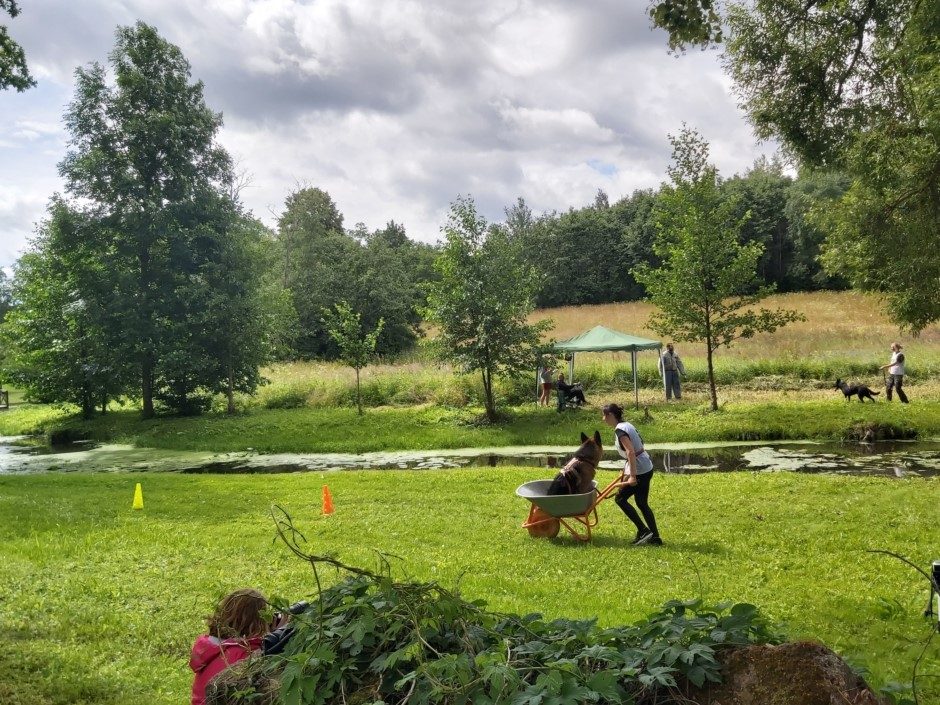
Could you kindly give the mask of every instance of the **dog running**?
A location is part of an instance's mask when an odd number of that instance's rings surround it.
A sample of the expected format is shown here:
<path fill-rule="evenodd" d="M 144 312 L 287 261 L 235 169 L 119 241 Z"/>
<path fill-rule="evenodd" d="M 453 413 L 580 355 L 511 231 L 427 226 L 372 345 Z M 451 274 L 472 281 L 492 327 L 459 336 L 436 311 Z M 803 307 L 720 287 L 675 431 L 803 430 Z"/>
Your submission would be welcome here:
<path fill-rule="evenodd" d="M 603 456 L 600 433 L 596 430 L 592 439 L 582 432 L 581 437 L 582 444 L 575 452 L 574 456 L 555 477 L 547 492 L 548 495 L 583 494 L 591 491 L 596 473 L 597 466 Z"/>
<path fill-rule="evenodd" d="M 838 378 L 835 383 L 834 388 L 840 389 L 844 395 L 846 401 L 849 401 L 852 396 L 857 396 L 860 402 L 864 404 L 864 399 L 867 398 L 874 402 L 876 401 L 874 395 L 880 394 L 880 392 L 874 392 L 867 386 L 863 384 L 858 384 L 850 385 Z"/>

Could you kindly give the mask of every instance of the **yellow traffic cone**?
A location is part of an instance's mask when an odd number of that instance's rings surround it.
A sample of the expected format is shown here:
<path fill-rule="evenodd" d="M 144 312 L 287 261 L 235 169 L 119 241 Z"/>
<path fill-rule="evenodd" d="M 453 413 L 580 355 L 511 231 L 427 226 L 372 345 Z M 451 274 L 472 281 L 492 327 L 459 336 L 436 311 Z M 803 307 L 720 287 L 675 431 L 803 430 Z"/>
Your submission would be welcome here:
<path fill-rule="evenodd" d="M 325 515 L 332 515 L 334 512 L 334 508 L 332 498 L 328 486 L 324 484 L 322 492 L 322 513 Z"/>
<path fill-rule="evenodd" d="M 141 483 L 136 483 L 134 495 L 132 508 L 136 510 L 142 510 L 144 507 L 143 500 Z"/>

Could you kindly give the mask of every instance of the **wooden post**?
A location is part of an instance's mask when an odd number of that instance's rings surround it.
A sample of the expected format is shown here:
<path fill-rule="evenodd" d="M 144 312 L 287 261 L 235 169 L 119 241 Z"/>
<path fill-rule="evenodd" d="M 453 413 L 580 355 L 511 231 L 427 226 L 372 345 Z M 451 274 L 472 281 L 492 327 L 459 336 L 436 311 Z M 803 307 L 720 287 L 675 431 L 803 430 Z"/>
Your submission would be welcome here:
<path fill-rule="evenodd" d="M 631 360 L 633 381 L 635 398 L 635 409 L 639 409 L 638 400 L 638 386 L 637 363 L 637 353 L 636 349 L 631 349 Z"/>

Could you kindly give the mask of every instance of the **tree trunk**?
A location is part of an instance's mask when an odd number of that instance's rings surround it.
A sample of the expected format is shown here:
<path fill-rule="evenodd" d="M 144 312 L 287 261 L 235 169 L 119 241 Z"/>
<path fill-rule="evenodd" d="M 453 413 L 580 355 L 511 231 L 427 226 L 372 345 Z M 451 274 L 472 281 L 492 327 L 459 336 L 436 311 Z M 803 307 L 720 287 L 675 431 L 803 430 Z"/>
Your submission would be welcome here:
<path fill-rule="evenodd" d="M 707 360 L 709 385 L 711 400 L 711 411 L 718 411 L 718 406 L 715 382 L 714 380 L 713 355 L 710 336 L 707 343 L 708 345 Z"/>
<path fill-rule="evenodd" d="M 361 402 L 360 374 L 360 367 L 355 367 L 356 375 L 356 393 L 358 414 L 362 416 L 363 412 Z"/>
<path fill-rule="evenodd" d="M 93 417 L 94 411 L 94 406 L 92 393 L 88 385 L 83 387 L 82 398 L 82 417 L 85 419 L 89 419 Z"/>
<path fill-rule="evenodd" d="M 104 415 L 107 413 L 108 396 L 106 392 L 103 392 L 101 399 L 101 414 Z"/>
<path fill-rule="evenodd" d="M 489 371 L 484 369 L 482 373 L 484 389 L 485 414 L 488 420 L 495 421 L 496 419 L 495 405 L 493 396 L 492 385 L 492 375 Z"/>
<path fill-rule="evenodd" d="M 718 407 L 716 389 L 714 378 L 713 357 L 713 344 L 709 311 L 706 305 L 705 316 L 706 342 L 707 348 L 707 361 L 708 377 L 711 401 L 711 411 L 717 411 Z"/>
<path fill-rule="evenodd" d="M 140 244 L 138 255 L 139 271 L 140 314 L 142 318 L 144 334 L 144 349 L 141 364 L 142 417 L 146 419 L 154 417 L 153 392 L 153 370 L 154 366 L 153 353 L 152 324 L 153 317 L 150 307 L 150 269 L 149 265 L 150 255 L 147 241 Z"/>
<path fill-rule="evenodd" d="M 149 352 L 144 354 L 141 366 L 142 388 L 141 386 L 142 402 L 142 417 L 146 419 L 154 417 L 153 394 L 153 381 L 152 377 L 153 369 L 153 364 Z"/>
<path fill-rule="evenodd" d="M 232 364 L 229 364 L 228 371 L 227 400 L 227 414 L 231 415 L 235 413 L 234 396 L 234 376 Z"/>

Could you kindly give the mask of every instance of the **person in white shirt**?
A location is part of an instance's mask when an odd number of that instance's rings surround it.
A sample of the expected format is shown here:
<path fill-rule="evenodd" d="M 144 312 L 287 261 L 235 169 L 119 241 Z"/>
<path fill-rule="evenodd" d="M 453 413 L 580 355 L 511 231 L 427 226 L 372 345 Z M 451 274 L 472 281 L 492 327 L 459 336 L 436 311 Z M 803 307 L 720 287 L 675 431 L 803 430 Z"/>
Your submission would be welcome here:
<path fill-rule="evenodd" d="M 891 357 L 890 362 L 880 367 L 881 370 L 887 370 L 888 374 L 886 382 L 886 396 L 888 401 L 892 400 L 892 394 L 893 388 L 897 390 L 899 400 L 903 403 L 908 403 L 908 398 L 902 388 L 903 380 L 905 373 L 905 357 L 903 353 L 901 344 L 897 342 L 893 342 L 890 347 L 891 353 Z"/>
<path fill-rule="evenodd" d="M 649 491 L 654 472 L 652 459 L 644 448 L 642 440 L 636 428 L 630 423 L 623 420 L 623 409 L 616 404 L 608 404 L 603 407 L 603 419 L 606 424 L 614 428 L 616 449 L 625 462 L 624 472 L 627 476 L 626 485 L 620 489 L 615 498 L 616 503 L 637 528 L 637 534 L 632 544 L 662 546 L 663 542 L 659 534 L 654 514 L 648 503 Z M 629 502 L 632 496 L 643 518 Z"/>

